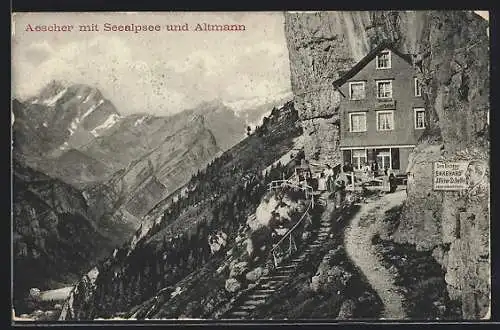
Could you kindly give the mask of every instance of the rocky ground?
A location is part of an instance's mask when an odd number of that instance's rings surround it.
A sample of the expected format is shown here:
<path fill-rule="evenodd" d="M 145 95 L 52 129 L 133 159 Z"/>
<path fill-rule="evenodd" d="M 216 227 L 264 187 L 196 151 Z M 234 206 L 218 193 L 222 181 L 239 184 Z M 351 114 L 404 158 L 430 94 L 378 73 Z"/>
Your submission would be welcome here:
<path fill-rule="evenodd" d="M 403 307 L 403 297 L 400 290 L 395 284 L 395 275 L 391 270 L 383 267 L 380 260 L 380 256 L 372 244 L 372 239 L 377 231 L 377 219 L 381 217 L 385 211 L 396 205 L 401 204 L 405 196 L 405 191 L 399 191 L 393 194 L 389 194 L 377 199 L 371 200 L 367 200 L 352 220 L 345 233 L 345 247 L 349 256 L 361 270 L 370 284 L 380 297 L 383 303 L 383 312 L 380 318 L 389 319 L 406 319 L 407 315 Z"/>
<path fill-rule="evenodd" d="M 398 225 L 402 209 L 401 204 L 386 211 L 380 224 L 386 229 L 373 236 L 372 241 L 374 248 L 382 258 L 380 263 L 394 274 L 394 284 L 399 287 L 403 297 L 403 306 L 410 319 L 425 320 L 435 320 L 444 319 L 449 320 L 460 319 L 461 309 L 457 301 L 450 300 L 446 286 L 444 269 L 433 256 L 431 251 L 417 251 L 414 245 L 396 243 L 389 238 Z"/>
<path fill-rule="evenodd" d="M 380 297 L 383 303 L 382 319 L 390 319 L 434 320 L 443 319 L 457 319 L 460 314 L 460 309 L 455 301 L 450 301 L 446 288 L 445 273 L 430 252 L 417 251 L 415 246 L 407 244 L 399 244 L 392 241 L 391 235 L 399 225 L 401 209 L 406 197 L 405 190 L 400 188 L 395 193 L 369 198 L 355 216 L 346 231 L 345 238 L 345 245 L 348 255 L 362 271 L 370 284 Z"/>

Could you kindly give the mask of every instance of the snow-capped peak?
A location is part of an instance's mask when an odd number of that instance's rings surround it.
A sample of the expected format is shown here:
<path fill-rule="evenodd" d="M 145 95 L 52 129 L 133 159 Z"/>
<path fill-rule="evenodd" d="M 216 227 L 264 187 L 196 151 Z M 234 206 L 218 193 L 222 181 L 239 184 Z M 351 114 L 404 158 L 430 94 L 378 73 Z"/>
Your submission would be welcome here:
<path fill-rule="evenodd" d="M 82 115 L 81 120 L 85 119 L 88 115 L 89 115 L 96 109 L 105 102 L 101 99 L 98 103 L 91 106 L 89 108 L 86 112 Z"/>
<path fill-rule="evenodd" d="M 99 132 L 103 132 L 102 131 L 112 127 L 114 125 L 119 121 L 121 117 L 117 114 L 112 114 L 100 125 L 94 128 L 91 132 L 95 137 L 98 137 L 99 136 Z"/>
<path fill-rule="evenodd" d="M 59 99 L 66 93 L 67 89 L 68 88 L 64 88 L 54 96 L 48 99 L 43 101 L 42 103 L 45 105 L 52 106 L 54 106 Z"/>
<path fill-rule="evenodd" d="M 277 95 L 262 97 L 258 97 L 246 99 L 242 99 L 234 101 L 224 101 L 224 105 L 236 111 L 241 110 L 247 109 L 260 106 L 274 101 L 278 101 L 284 99 L 293 97 L 293 92 L 283 92 Z"/>
<path fill-rule="evenodd" d="M 135 121 L 134 126 L 135 127 L 136 127 L 142 124 L 149 116 L 147 115 L 143 116 L 140 117 L 140 118 Z"/>

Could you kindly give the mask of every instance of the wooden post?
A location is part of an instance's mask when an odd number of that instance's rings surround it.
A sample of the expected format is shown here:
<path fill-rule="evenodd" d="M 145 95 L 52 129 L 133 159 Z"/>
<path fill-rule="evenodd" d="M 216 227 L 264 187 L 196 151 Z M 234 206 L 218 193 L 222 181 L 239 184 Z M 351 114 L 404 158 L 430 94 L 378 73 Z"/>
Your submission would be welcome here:
<path fill-rule="evenodd" d="M 352 190 L 353 192 L 355 188 L 355 184 L 354 177 L 355 179 L 354 172 L 351 172 L 351 178 L 352 186 Z"/>

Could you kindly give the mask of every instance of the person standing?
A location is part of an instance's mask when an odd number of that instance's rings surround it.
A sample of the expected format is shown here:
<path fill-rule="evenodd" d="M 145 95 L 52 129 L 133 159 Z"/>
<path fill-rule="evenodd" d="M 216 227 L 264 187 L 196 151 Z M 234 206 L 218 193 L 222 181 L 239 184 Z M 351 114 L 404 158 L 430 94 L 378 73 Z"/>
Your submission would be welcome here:
<path fill-rule="evenodd" d="M 335 181 L 334 187 L 335 191 L 335 208 L 340 208 L 345 199 L 345 191 L 348 181 L 347 175 L 342 170 L 338 175 Z"/>
<path fill-rule="evenodd" d="M 371 176 L 371 166 L 367 163 L 369 162 L 365 162 L 365 164 L 363 168 L 363 171 L 366 179 L 369 179 Z"/>
<path fill-rule="evenodd" d="M 396 182 L 396 178 L 393 173 L 390 173 L 389 176 L 389 192 L 392 193 L 396 191 L 397 186 Z"/>
<path fill-rule="evenodd" d="M 379 168 L 377 161 L 373 161 L 371 167 L 371 171 L 372 169 L 373 175 L 374 177 L 378 176 L 378 172 Z"/>
<path fill-rule="evenodd" d="M 318 180 L 318 190 L 323 192 L 327 190 L 327 184 L 328 180 L 324 172 L 320 173 L 320 176 Z"/>

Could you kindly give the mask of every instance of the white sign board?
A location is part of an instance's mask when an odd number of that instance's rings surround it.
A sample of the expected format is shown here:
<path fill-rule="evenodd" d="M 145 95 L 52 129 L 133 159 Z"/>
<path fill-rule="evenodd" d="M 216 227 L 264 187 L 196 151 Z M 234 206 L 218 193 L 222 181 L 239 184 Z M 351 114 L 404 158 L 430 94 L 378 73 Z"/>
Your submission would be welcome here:
<path fill-rule="evenodd" d="M 451 191 L 462 190 L 467 188 L 467 182 L 466 175 L 468 167 L 468 162 L 434 162 L 433 175 L 433 184 L 434 190 L 440 190 Z"/>

